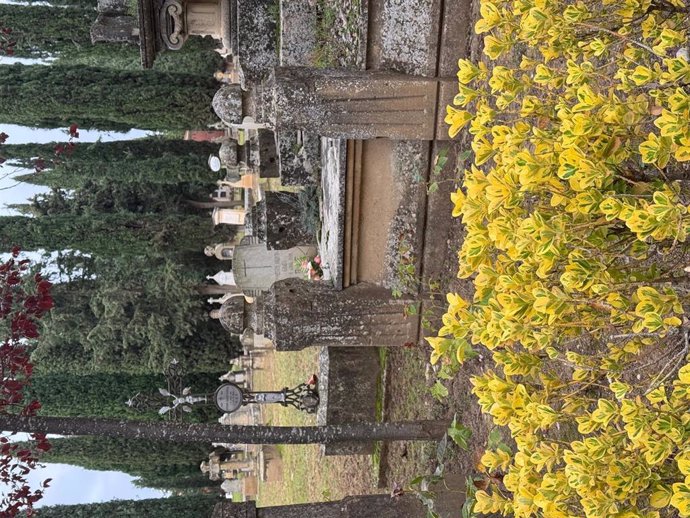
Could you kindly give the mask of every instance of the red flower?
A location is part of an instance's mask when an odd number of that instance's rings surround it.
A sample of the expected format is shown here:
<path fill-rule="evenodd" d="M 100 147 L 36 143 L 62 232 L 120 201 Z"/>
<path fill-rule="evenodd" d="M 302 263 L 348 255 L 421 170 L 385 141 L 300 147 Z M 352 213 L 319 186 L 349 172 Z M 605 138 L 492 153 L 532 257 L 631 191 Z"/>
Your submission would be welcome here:
<path fill-rule="evenodd" d="M 21 248 L 20 247 L 15 245 L 15 246 L 12 247 L 11 252 L 12 256 L 16 258 L 19 254 L 21 250 Z"/>
<path fill-rule="evenodd" d="M 71 138 L 77 138 L 79 137 L 78 126 L 79 125 L 72 123 L 69 127 L 69 134 Z"/>

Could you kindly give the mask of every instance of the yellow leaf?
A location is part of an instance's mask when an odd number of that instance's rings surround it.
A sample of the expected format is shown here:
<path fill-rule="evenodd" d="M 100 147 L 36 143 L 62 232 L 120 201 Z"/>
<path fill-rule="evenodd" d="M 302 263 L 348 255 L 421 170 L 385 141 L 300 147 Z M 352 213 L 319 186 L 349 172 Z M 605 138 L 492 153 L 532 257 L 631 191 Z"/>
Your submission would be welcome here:
<path fill-rule="evenodd" d="M 669 505 L 672 497 L 673 493 L 671 488 L 667 486 L 662 484 L 658 484 L 654 489 L 650 497 L 650 505 L 655 508 L 660 509 L 665 507 Z"/>
<path fill-rule="evenodd" d="M 675 483 L 673 486 L 673 495 L 671 499 L 670 504 L 678 510 L 682 516 L 690 516 L 690 487 L 683 483 Z"/>

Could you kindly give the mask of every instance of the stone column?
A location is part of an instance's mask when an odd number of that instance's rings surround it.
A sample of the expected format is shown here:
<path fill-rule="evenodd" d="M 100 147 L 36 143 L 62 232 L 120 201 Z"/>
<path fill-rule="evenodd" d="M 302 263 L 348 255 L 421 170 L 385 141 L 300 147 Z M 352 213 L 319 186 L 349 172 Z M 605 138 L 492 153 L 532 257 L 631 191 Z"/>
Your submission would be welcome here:
<path fill-rule="evenodd" d="M 417 498 L 411 495 L 406 495 L 393 499 L 388 494 L 380 495 L 352 496 L 339 501 L 259 508 L 255 508 L 255 502 L 247 502 L 239 503 L 225 502 L 216 504 L 212 518 L 425 518 L 427 514 L 425 508 Z M 448 518 L 452 515 L 441 515 Z"/>
<path fill-rule="evenodd" d="M 264 86 L 265 108 L 265 121 L 271 123 L 277 131 L 306 130 L 327 137 L 357 139 L 368 139 L 380 137 L 402 140 L 432 140 L 446 135 L 435 135 L 439 82 L 446 80 L 379 71 L 350 71 L 339 69 L 320 70 L 300 67 L 277 67 Z"/>
<path fill-rule="evenodd" d="M 393 298 L 389 290 L 368 284 L 358 284 L 341 291 L 336 290 L 324 282 L 314 282 L 296 279 L 288 279 L 274 283 L 266 299 L 264 315 L 265 321 L 265 333 L 274 343 L 278 351 L 299 350 L 309 346 L 401 346 L 408 342 L 417 342 L 419 320 L 417 316 L 404 316 L 404 307 L 412 301 Z"/>

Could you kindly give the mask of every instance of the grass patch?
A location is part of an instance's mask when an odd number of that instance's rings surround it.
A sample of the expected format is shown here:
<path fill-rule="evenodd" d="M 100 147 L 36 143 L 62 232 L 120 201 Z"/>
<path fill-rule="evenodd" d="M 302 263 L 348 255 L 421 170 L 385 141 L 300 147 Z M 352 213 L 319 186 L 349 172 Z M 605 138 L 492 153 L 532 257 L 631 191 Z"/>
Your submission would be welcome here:
<path fill-rule="evenodd" d="M 259 483 L 258 505 L 262 507 L 341 499 L 349 494 L 366 494 L 376 491 L 376 479 L 372 476 L 371 461 L 368 456 L 349 456 L 325 457 L 320 454 L 320 445 L 281 445 L 278 450 L 282 458 L 283 470 L 283 480 Z M 318 348 L 309 348 L 302 351 L 285 353 L 275 352 L 265 355 L 265 368 L 254 373 L 254 389 L 259 390 L 272 390 L 286 386 L 291 387 L 307 380 L 317 370 Z M 277 426 L 285 426 L 292 425 L 303 426 L 316 424 L 315 416 L 277 405 L 268 405 L 263 408 L 263 420 Z"/>

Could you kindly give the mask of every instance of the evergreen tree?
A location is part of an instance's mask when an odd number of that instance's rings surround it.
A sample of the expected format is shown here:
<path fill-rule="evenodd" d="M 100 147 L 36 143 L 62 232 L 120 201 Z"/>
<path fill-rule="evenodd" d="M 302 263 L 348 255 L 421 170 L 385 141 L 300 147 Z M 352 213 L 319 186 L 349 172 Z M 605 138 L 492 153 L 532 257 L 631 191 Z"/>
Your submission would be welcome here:
<path fill-rule="evenodd" d="M 198 215 L 200 213 L 187 202 L 191 199 L 207 198 L 212 186 L 198 183 L 162 184 L 144 183 L 127 183 L 110 180 L 102 183 L 87 181 L 72 191 L 54 189 L 49 193 L 38 194 L 31 199 L 30 213 L 36 216 L 48 216 L 66 214 L 75 215 L 117 213 L 145 214 L 169 213 Z"/>
<path fill-rule="evenodd" d="M 162 372 L 172 359 L 178 359 L 186 372 L 205 372 L 222 370 L 241 350 L 238 341 L 227 334 L 219 324 L 208 317 L 206 303 L 196 290 L 198 275 L 166 259 L 146 257 L 96 259 L 92 272 L 96 278 L 54 285 L 55 308 L 42 321 L 41 339 L 32 354 L 32 359 L 41 373 L 120 372 L 141 373 Z"/>
<path fill-rule="evenodd" d="M 76 144 L 67 158 L 58 157 L 56 162 L 47 159 L 54 156 L 56 150 L 63 152 L 63 143 L 3 145 L 0 152 L 9 163 L 33 169 L 35 158 L 41 158 L 49 164 L 46 170 L 14 178 L 35 184 L 61 188 L 76 188 L 87 182 L 104 183 L 110 181 L 136 183 L 176 184 L 180 182 L 215 182 L 220 176 L 209 169 L 207 162 L 209 154 L 218 152 L 219 145 L 214 143 L 152 137 L 133 140 Z"/>
<path fill-rule="evenodd" d="M 215 504 L 219 501 L 217 497 L 204 495 L 197 495 L 193 496 L 180 496 L 157 499 L 133 500 L 118 500 L 102 503 L 52 506 L 42 507 L 35 510 L 33 516 L 41 518 L 124 518 L 128 517 L 135 518 L 203 518 L 211 516 Z"/>
<path fill-rule="evenodd" d="M 81 126 L 108 129 L 137 128 L 155 130 L 173 130 L 202 128 L 218 121 L 211 109 L 211 100 L 218 86 L 213 77 L 203 78 L 187 74 L 172 74 L 150 70 L 130 71 L 119 71 L 101 68 L 60 65 L 45 66 L 35 65 L 27 66 L 16 64 L 0 66 L 0 121 L 31 126 L 58 127 L 76 123 Z"/>
<path fill-rule="evenodd" d="M 201 488 L 217 491 L 219 484 L 212 481 L 200 471 L 200 463 L 207 459 L 214 447 L 209 443 L 178 444 L 161 441 L 81 436 L 51 439 L 51 449 L 41 455 L 41 462 L 65 464 L 83 467 L 90 470 L 123 472 L 137 479 L 135 483 L 139 486 L 167 490 L 189 489 L 191 494 L 198 493 Z M 19 444 L 18 451 L 33 446 L 29 441 Z"/>
<path fill-rule="evenodd" d="M 71 7 L 33 6 L 0 4 L 0 18 L 4 27 L 12 28 L 12 40 L 16 42 L 14 49 L 14 55 L 18 57 L 35 58 L 43 58 L 55 55 L 68 49 L 75 50 L 92 45 L 90 39 L 90 27 L 96 17 L 93 9 L 87 9 Z"/>
<path fill-rule="evenodd" d="M 187 39 L 182 49 L 175 51 L 163 51 L 157 56 L 153 66 L 153 70 L 175 73 L 183 73 L 206 77 L 212 76 L 214 72 L 222 67 L 223 58 L 214 50 L 219 47 L 219 43 L 210 37 L 193 36 Z M 141 61 L 139 47 L 133 44 L 113 43 L 115 44 L 100 43 L 93 45 L 86 45 L 78 49 L 68 49 L 58 57 L 57 64 L 76 65 L 137 71 L 141 69 Z"/>
<path fill-rule="evenodd" d="M 227 238 L 234 232 L 230 227 L 214 229 L 208 215 L 109 213 L 82 214 L 81 215 L 63 214 L 33 218 L 22 216 L 0 217 L 0 248 L 6 250 L 21 242 L 24 250 L 58 250 L 73 249 L 102 256 L 126 256 L 159 254 L 163 253 L 172 254 L 188 251 L 199 253 L 206 244 Z"/>
<path fill-rule="evenodd" d="M 75 416 L 109 417 L 127 419 L 160 420 L 157 411 L 141 412 L 127 406 L 126 402 L 138 393 L 147 394 L 157 394 L 158 388 L 168 386 L 163 374 L 132 374 L 124 372 L 91 374 L 75 373 L 45 373 L 39 364 L 27 390 L 27 398 L 41 401 L 40 414 L 68 417 Z M 223 372 L 193 372 L 184 376 L 185 385 L 190 386 L 195 393 L 212 394 L 220 383 L 218 378 Z M 185 415 L 185 420 L 189 420 L 201 422 L 213 420 L 219 416 L 216 407 L 195 406 L 193 413 Z M 63 462 L 51 459 L 50 462 Z"/>

